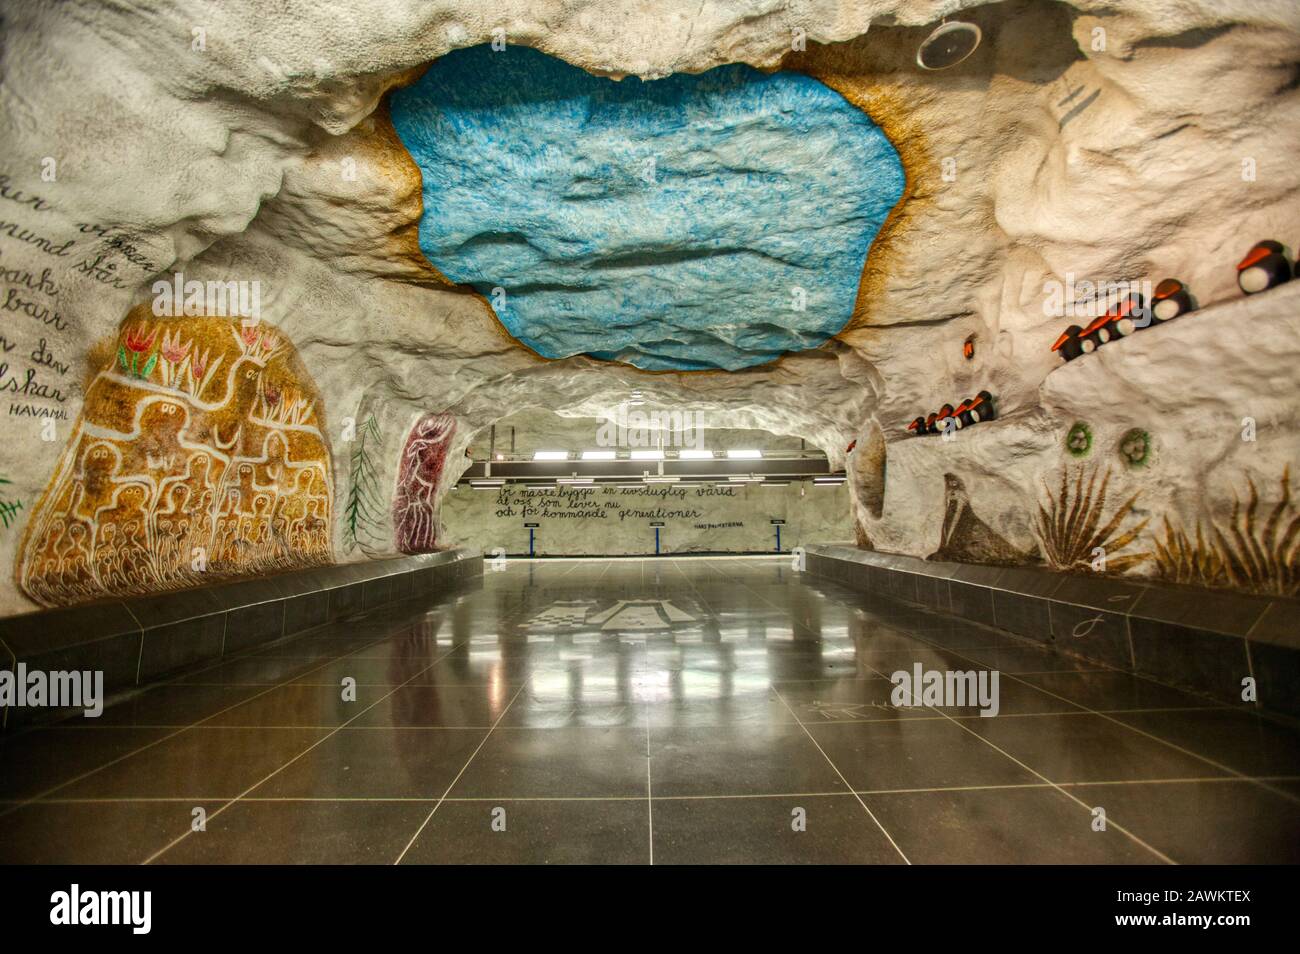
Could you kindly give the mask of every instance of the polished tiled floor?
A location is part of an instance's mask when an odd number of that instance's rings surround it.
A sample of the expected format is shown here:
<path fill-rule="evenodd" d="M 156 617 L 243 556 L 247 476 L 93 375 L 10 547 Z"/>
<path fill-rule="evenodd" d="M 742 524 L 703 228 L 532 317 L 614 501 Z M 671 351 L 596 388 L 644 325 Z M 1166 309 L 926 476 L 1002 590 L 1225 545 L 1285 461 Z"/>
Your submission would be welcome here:
<path fill-rule="evenodd" d="M 152 862 L 491 863 L 530 862 L 1115 863 L 1300 861 L 1300 733 L 1290 727 L 964 623 L 883 601 L 790 570 L 786 560 L 662 559 L 650 561 L 519 561 L 435 605 L 408 604 L 352 620 L 172 681 L 107 709 L 102 718 L 12 734 L 0 741 L 0 862 Z M 982 719 L 974 709 L 894 709 L 887 674 L 920 662 L 928 669 L 1000 669 L 1001 715 Z M 356 701 L 342 698 L 346 679 L 356 682 Z M 1105 810 L 1105 831 L 1093 830 L 1096 808 Z"/>

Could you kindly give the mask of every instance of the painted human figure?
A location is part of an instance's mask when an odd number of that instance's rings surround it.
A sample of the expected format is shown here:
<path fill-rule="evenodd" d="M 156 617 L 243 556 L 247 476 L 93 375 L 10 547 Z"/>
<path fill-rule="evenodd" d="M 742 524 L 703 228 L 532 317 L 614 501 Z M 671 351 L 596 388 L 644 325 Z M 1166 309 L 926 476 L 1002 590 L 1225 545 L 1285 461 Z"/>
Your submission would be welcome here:
<path fill-rule="evenodd" d="M 401 458 L 394 504 L 394 521 L 395 543 L 398 550 L 405 553 L 429 553 L 437 548 L 437 494 L 448 452 L 455 430 L 455 417 L 447 413 L 427 414 L 419 420 L 409 436 Z"/>

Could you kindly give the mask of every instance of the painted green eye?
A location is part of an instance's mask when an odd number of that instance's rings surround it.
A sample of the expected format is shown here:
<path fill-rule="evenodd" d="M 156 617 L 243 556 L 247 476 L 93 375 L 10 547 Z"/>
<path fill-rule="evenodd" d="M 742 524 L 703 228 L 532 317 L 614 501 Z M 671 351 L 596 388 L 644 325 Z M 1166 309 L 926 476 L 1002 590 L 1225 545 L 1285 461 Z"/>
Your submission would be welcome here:
<path fill-rule="evenodd" d="M 1089 455 L 1093 442 L 1093 435 L 1090 426 L 1084 422 L 1076 422 L 1070 429 L 1066 438 L 1066 449 L 1073 457 L 1080 458 Z"/>
<path fill-rule="evenodd" d="M 1121 457 L 1129 468 L 1136 468 L 1144 466 L 1149 462 L 1152 451 L 1152 442 L 1149 434 L 1144 430 L 1135 428 L 1126 432 L 1120 440 L 1118 449 Z"/>

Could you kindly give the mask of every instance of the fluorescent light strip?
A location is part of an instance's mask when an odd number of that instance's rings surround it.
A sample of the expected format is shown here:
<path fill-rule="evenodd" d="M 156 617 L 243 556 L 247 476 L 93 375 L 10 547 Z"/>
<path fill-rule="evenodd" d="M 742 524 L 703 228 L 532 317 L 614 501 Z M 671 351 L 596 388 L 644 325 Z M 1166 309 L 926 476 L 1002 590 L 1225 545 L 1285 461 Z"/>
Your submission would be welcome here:
<path fill-rule="evenodd" d="M 664 459 L 664 455 L 662 450 L 632 450 L 629 457 L 633 460 L 652 460 L 656 461 Z"/>
<path fill-rule="evenodd" d="M 758 459 L 763 457 L 761 450 L 751 449 L 730 449 L 726 452 L 728 459 Z"/>
<path fill-rule="evenodd" d="M 534 461 L 560 461 L 567 460 L 569 456 L 568 451 L 561 451 L 539 450 L 534 453 L 533 458 Z"/>

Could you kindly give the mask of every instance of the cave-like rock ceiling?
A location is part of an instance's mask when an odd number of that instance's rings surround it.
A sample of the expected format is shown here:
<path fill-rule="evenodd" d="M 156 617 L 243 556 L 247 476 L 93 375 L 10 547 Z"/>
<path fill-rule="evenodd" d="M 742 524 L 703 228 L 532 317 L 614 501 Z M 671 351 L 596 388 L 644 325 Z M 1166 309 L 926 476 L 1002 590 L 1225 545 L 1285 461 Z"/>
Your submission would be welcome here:
<path fill-rule="evenodd" d="M 904 173 L 896 152 L 871 118 L 812 77 L 790 72 L 763 73 L 741 64 L 651 81 L 598 78 L 535 50 L 479 46 L 442 57 L 417 83 L 393 96 L 392 122 L 421 170 L 426 213 L 420 223 L 420 245 L 431 262 L 450 278 L 482 292 L 511 335 L 549 359 L 584 353 L 650 370 L 746 367 L 820 345 L 848 322 L 871 241 L 903 192 Z"/>

